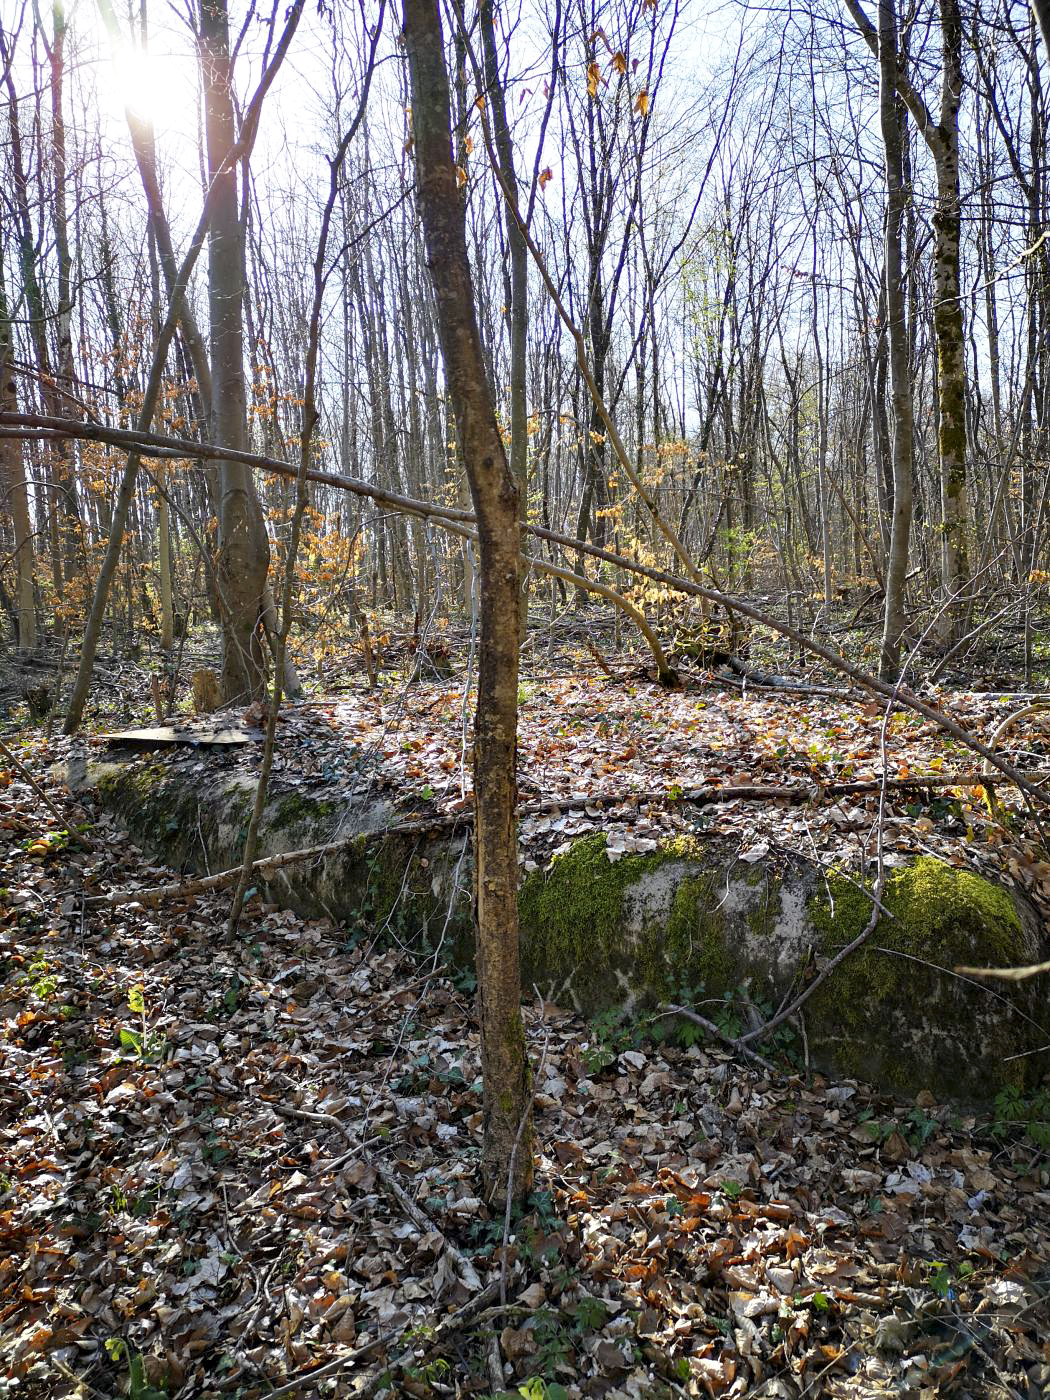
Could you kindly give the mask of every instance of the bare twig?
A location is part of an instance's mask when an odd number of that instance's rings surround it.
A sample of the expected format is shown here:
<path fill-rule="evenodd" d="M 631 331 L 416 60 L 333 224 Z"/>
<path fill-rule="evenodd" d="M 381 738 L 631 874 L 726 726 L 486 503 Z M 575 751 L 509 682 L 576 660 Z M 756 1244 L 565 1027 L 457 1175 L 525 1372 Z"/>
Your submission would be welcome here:
<path fill-rule="evenodd" d="M 86 836 L 71 829 L 68 817 L 64 815 L 34 778 L 25 765 L 10 749 L 4 742 L 0 739 L 0 751 L 26 782 L 63 828 L 68 831 L 70 840 L 90 849 L 94 845 Z"/>
<path fill-rule="evenodd" d="M 494 1280 L 455 1311 L 438 1322 L 428 1336 L 420 1335 L 416 1343 L 393 1362 L 385 1365 L 353 1393 L 357 1398 L 373 1395 L 386 1371 L 408 1365 L 420 1349 L 433 1350 L 493 1302 L 498 1292 L 498 1281 Z M 277 1400 L 277 1397 L 294 1394 L 326 1377 L 332 1376 L 353 1367 L 377 1350 L 399 1340 L 406 1330 L 402 1325 L 380 1334 L 374 1339 L 342 1357 L 300 1374 L 267 1394 L 267 1400 Z M 226 1384 L 227 1389 L 240 1384 L 242 1380 L 238 1378 Z"/>
<path fill-rule="evenodd" d="M 734 1038 L 723 1031 L 712 1021 L 689 1008 L 677 1004 L 665 1003 L 659 1007 L 659 1015 L 678 1015 L 700 1026 L 709 1034 L 735 1052 L 756 1063 L 768 1072 L 776 1073 L 775 1066 L 744 1043 L 743 1039 Z"/>
<path fill-rule="evenodd" d="M 1019 982 L 1041 974 L 1050 973 L 1050 960 L 1037 964 L 1006 968 L 973 967 L 959 964 L 952 970 L 962 975 L 992 978 L 1005 981 Z"/>

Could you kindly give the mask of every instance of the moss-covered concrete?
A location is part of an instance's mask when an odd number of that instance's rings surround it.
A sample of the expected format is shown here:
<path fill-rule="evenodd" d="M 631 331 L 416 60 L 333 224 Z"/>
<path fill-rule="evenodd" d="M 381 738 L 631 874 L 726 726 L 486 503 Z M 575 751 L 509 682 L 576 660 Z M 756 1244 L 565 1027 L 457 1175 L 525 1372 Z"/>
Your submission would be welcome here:
<path fill-rule="evenodd" d="M 718 880 L 726 875 L 724 859 L 696 841 L 673 840 L 651 853 L 625 855 L 614 862 L 609 859 L 603 834 L 581 838 L 545 871 L 533 872 L 523 883 L 520 898 L 523 969 L 527 986 L 534 981 L 552 996 L 571 1001 L 587 1014 L 615 1004 L 648 1004 L 679 995 L 681 989 L 725 991 L 744 968 L 733 938 L 732 918 L 736 905 L 721 898 Z"/>
<path fill-rule="evenodd" d="M 1019 904 L 1003 889 L 972 873 L 931 857 L 921 857 L 888 877 L 881 901 L 886 911 L 862 948 L 846 959 L 810 1002 L 807 1013 L 810 1036 L 829 1049 L 838 1065 L 860 1077 L 907 1089 L 915 1083 L 917 1064 L 928 1088 L 941 1095 L 986 1098 L 1008 1083 L 1036 1082 L 1046 1058 L 1031 1053 L 1047 1043 L 1043 1000 L 1032 983 L 984 985 L 954 973 L 956 966 L 1011 966 L 1031 961 L 1039 953 L 1034 931 L 1021 916 Z M 858 936 L 871 920 L 872 904 L 864 890 L 834 874 L 812 896 L 810 912 L 822 956 L 829 957 Z"/>
<path fill-rule="evenodd" d="M 375 930 L 423 951 L 442 943 L 444 953 L 454 947 L 458 957 L 470 956 L 469 866 L 463 860 L 464 838 L 434 839 L 398 833 L 382 836 L 397 816 L 390 804 L 373 798 L 354 804 L 297 791 L 274 793 L 264 810 L 259 832 L 259 856 L 329 844 L 334 848 L 321 859 L 289 865 L 258 884 L 263 897 L 309 917 L 329 916 L 353 929 Z M 185 873 L 205 873 L 238 864 L 254 801 L 255 783 L 240 774 L 218 771 L 203 789 L 195 769 L 153 760 L 95 763 L 70 776 L 77 786 L 93 788 L 141 845 Z"/>
<path fill-rule="evenodd" d="M 743 986 L 754 1001 L 776 1004 L 866 927 L 872 907 L 868 895 L 842 875 L 827 876 L 803 860 L 786 865 L 742 864 L 726 840 L 713 836 L 669 841 L 654 851 L 609 860 L 602 834 L 580 838 L 546 869 L 526 876 L 520 894 L 523 985 L 589 1016 L 613 1006 L 634 1011 L 674 997 L 715 1002 L 736 997 Z M 979 987 L 952 974 L 956 964 L 999 965 L 1041 960 L 1049 954 L 1046 933 L 1022 898 L 935 859 L 922 858 L 892 873 L 883 891 L 884 915 L 862 950 L 846 960 L 804 1007 L 807 1040 L 813 1067 L 865 1078 L 905 1093 L 924 1088 L 964 1099 L 988 1099 L 1007 1083 L 1032 1084 L 1049 1066 L 1047 1056 L 1030 1053 L 1050 1043 L 1046 1014 L 1035 982 Z M 261 885 L 264 897 L 309 916 L 328 915 L 347 926 L 465 966 L 473 963 L 470 847 L 463 833 L 439 832 L 430 837 L 387 831 L 398 818 L 391 804 L 372 797 L 352 802 L 298 791 L 273 794 L 260 828 L 260 855 L 332 843 L 324 857 L 287 866 Z M 227 772 L 202 786 L 197 767 L 138 760 L 92 767 L 78 785 L 93 787 L 140 843 L 185 871 L 215 870 L 238 863 L 255 784 Z"/>

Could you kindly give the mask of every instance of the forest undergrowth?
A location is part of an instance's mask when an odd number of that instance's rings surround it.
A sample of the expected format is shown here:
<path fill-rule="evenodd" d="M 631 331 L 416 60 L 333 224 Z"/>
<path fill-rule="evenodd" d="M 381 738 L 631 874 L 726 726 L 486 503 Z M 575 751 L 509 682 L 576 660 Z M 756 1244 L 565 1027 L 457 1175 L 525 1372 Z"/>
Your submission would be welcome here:
<path fill-rule="evenodd" d="M 1050 1137 L 1044 1108 L 1005 1095 L 980 1115 L 922 1094 L 907 1102 L 810 1072 L 790 1035 L 775 1048 L 776 1074 L 747 1067 L 692 1028 L 643 1017 L 586 1021 L 532 997 L 525 1015 L 535 1089 L 537 1179 L 525 1212 L 506 1227 L 476 1192 L 482 1102 L 471 987 L 360 926 L 351 931 L 249 900 L 237 940 L 225 938 L 226 895 L 88 908 L 84 898 L 116 888 L 163 886 L 176 877 L 143 856 L 104 812 L 77 808 L 51 769 L 72 745 L 28 728 L 5 739 L 15 761 L 0 764 L 3 1147 L 0 1151 L 0 1314 L 5 1394 L 82 1396 L 493 1395 L 495 1354 L 505 1392 L 538 1400 L 568 1396 L 1043 1396 L 1050 1387 Z M 640 676 L 587 674 L 536 675 L 522 683 L 521 803 L 564 801 L 522 821 L 525 860 L 541 865 L 563 841 L 600 825 L 614 858 L 697 818 L 686 797 L 693 787 L 863 782 L 886 767 L 896 780 L 973 770 L 926 725 L 854 697 L 745 692 L 701 676 L 684 692 L 663 693 Z M 345 675 L 330 692 L 284 712 L 275 787 L 331 794 L 363 773 L 414 812 L 442 816 L 466 801 L 462 684 L 449 678 L 408 687 L 392 676 L 374 692 Z M 920 786 L 886 794 L 884 856 L 929 851 L 1011 878 L 1038 902 L 1050 892 L 1035 835 L 1007 805 L 993 816 L 980 790 Z M 830 864 L 872 856 L 879 791 L 778 803 L 746 797 L 700 807 L 702 820 L 749 850 L 788 844 Z M 939 701 L 986 737 L 1014 701 L 951 692 Z M 1041 739 L 1031 732 L 1006 744 L 1014 763 L 1043 767 Z M 191 754 L 200 768 L 236 761 Z"/>

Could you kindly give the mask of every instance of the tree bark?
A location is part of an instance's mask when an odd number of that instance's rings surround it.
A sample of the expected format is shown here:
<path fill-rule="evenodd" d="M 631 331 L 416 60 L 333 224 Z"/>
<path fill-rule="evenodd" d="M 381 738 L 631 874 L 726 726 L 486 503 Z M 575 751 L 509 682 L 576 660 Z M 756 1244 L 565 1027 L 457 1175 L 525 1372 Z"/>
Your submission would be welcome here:
<path fill-rule="evenodd" d="M 521 1013 L 517 894 L 518 872 L 515 808 L 520 554 L 519 491 L 506 459 L 485 372 L 466 243 L 465 220 L 452 154 L 450 97 L 438 0 L 404 0 L 404 37 L 410 69 L 419 202 L 429 270 L 433 281 L 445 372 L 478 523 L 481 587 L 478 697 L 475 721 L 475 907 L 484 1099 L 483 1187 L 489 1200 L 520 1199 L 530 1188 L 533 1170 L 529 1075 Z"/>
<path fill-rule="evenodd" d="M 0 439 L 0 487 L 6 494 L 13 523 L 16 590 L 14 606 L 18 629 L 17 646 L 20 651 L 30 651 L 36 646 L 36 620 L 34 594 L 34 556 L 27 487 L 22 458 L 22 444 L 15 438 Z M 13 339 L 6 299 L 2 264 L 0 260 L 0 411 L 17 412 L 17 395 L 12 360 Z"/>
<path fill-rule="evenodd" d="M 527 516 L 528 480 L 527 341 L 528 319 L 527 289 L 528 253 L 522 232 L 512 213 L 506 219 L 509 256 L 510 378 L 510 467 L 519 490 L 519 508 L 523 522 Z M 517 206 L 518 188 L 513 149 L 504 94 L 500 80 L 492 0 L 480 0 L 479 13 L 487 94 L 491 107 L 494 137 L 508 200 Z M 527 620 L 528 601 L 526 580 L 523 575 L 521 602 L 523 635 Z"/>
<path fill-rule="evenodd" d="M 889 552 L 887 561 L 880 675 L 883 680 L 895 680 L 899 674 L 901 642 L 906 623 L 905 584 L 908 568 L 913 486 L 913 415 L 902 252 L 902 231 L 907 199 L 904 177 L 904 116 L 898 95 L 898 57 L 895 0 L 879 0 L 880 125 L 884 149 L 887 198 L 884 232 L 884 265 L 886 324 L 892 410 L 892 443 L 891 452 L 893 493 Z"/>
<path fill-rule="evenodd" d="M 967 439 L 966 429 L 964 324 L 960 286 L 961 205 L 959 171 L 959 112 L 962 82 L 962 25 L 958 0 L 939 0 L 942 36 L 942 84 L 938 140 L 930 142 L 935 161 L 937 184 L 937 206 L 933 215 L 934 241 L 934 323 L 937 352 L 937 376 L 939 407 L 938 440 L 942 500 L 944 615 L 942 634 L 955 641 L 967 612 L 965 589 L 968 572 L 966 529 Z"/>
<path fill-rule="evenodd" d="M 1031 0 L 1032 8 L 1036 16 L 1045 47 L 1050 57 L 1050 0 Z"/>
<path fill-rule="evenodd" d="M 957 633 L 966 615 L 965 587 L 968 574 L 966 539 L 966 478 L 965 350 L 960 282 L 960 244 L 961 214 L 958 122 L 962 80 L 962 26 L 958 0 L 938 0 L 942 35 L 941 100 L 937 122 L 903 69 L 898 56 L 895 61 L 897 93 L 908 109 L 934 160 L 937 185 L 933 248 L 934 325 L 936 348 L 936 385 L 939 408 L 938 442 L 943 528 L 942 577 L 945 610 L 943 632 L 950 636 Z M 877 31 L 857 0 L 845 0 L 847 8 L 882 68 L 884 0 L 879 3 L 880 25 Z M 894 10 L 894 43 L 897 36 Z"/>
<path fill-rule="evenodd" d="M 53 214 L 57 271 L 56 333 L 57 343 L 57 383 L 70 392 L 74 387 L 72 332 L 73 303 L 66 189 L 67 177 L 67 149 L 63 93 L 64 89 L 66 20 L 63 0 L 56 0 L 52 7 L 53 33 L 48 55 L 51 76 L 50 93 L 54 174 Z M 83 527 L 71 454 L 63 446 L 56 455 L 56 475 L 60 485 L 60 500 L 63 517 L 59 526 L 63 555 L 63 574 L 67 582 L 82 573 L 84 565 Z M 65 412 L 67 403 L 56 395 L 56 411 Z"/>
<path fill-rule="evenodd" d="M 93 665 L 109 594 L 119 558 L 140 464 L 139 452 L 130 450 L 111 514 L 106 551 L 100 567 L 82 641 L 80 659 L 64 723 L 64 732 L 69 735 L 78 729 L 90 690 Z M 198 224 L 172 287 L 167 314 L 153 349 L 149 376 L 138 417 L 139 431 L 148 433 L 161 388 L 167 355 L 181 312 L 185 290 L 211 224 L 215 205 L 226 189 L 213 183 L 208 190 Z M 304 0 L 295 0 L 288 14 L 282 37 L 247 109 L 240 139 L 228 153 L 226 163 L 235 172 L 238 159 L 249 154 L 257 129 L 262 102 L 283 61 L 302 14 Z M 237 464 L 243 474 L 246 470 L 241 462 Z"/>
<path fill-rule="evenodd" d="M 209 237 L 209 341 L 212 381 L 212 441 L 242 451 L 246 445 L 246 395 L 243 365 L 242 301 L 244 264 L 237 189 L 237 162 L 231 158 L 236 138 L 231 86 L 232 73 L 226 0 L 200 0 L 200 62 L 203 88 L 209 183 L 215 193 Z M 259 625 L 262 616 L 269 561 L 269 546 L 261 509 L 254 493 L 249 472 L 242 463 L 224 459 L 219 468 L 219 552 L 217 574 L 224 605 L 222 688 L 227 703 L 257 697 L 265 689 L 266 675 Z"/>

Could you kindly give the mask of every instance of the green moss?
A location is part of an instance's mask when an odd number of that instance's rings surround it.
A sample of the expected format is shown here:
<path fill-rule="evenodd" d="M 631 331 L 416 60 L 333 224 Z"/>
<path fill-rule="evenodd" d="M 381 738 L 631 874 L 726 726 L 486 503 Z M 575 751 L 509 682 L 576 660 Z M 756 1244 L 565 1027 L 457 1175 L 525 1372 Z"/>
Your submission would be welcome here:
<path fill-rule="evenodd" d="M 164 784 L 168 771 L 161 762 L 140 762 L 124 764 L 109 764 L 103 767 L 97 776 L 96 785 L 100 793 L 111 801 L 125 803 L 132 797 L 149 798 Z"/>
<path fill-rule="evenodd" d="M 597 834 L 579 840 L 566 852 L 556 857 L 548 870 L 530 873 L 519 892 L 520 923 L 530 936 L 530 956 L 555 975 L 583 967 L 609 954 L 611 941 L 618 939 L 623 923 L 623 898 L 625 890 L 655 864 L 652 856 L 628 855 L 613 863 L 607 858 L 605 836 Z"/>
<path fill-rule="evenodd" d="M 718 902 L 710 876 L 695 876 L 684 879 L 676 890 L 663 942 L 666 962 L 678 975 L 678 983 L 719 993 L 728 990 L 737 978 L 738 962 L 728 948 L 724 919 L 718 913 Z"/>
<path fill-rule="evenodd" d="M 577 1000 L 588 1011 L 631 999 L 658 1000 L 673 995 L 682 984 L 725 990 L 732 982 L 736 963 L 727 948 L 724 925 L 710 876 L 700 873 L 677 880 L 668 917 L 639 921 L 636 914 L 629 930 L 624 893 L 667 864 L 698 863 L 702 853 L 698 844 L 687 837 L 668 842 L 652 853 L 626 855 L 613 863 L 607 857 L 605 836 L 597 834 L 579 840 L 546 870 L 528 875 L 519 895 L 525 980 L 554 988 L 571 980 Z"/>
<path fill-rule="evenodd" d="M 1003 960 L 1018 954 L 1023 927 L 1008 893 L 969 871 L 959 870 L 934 857 L 922 857 L 890 875 L 884 889 L 882 903 L 894 918 L 881 917 L 872 938 L 882 946 L 933 961 L 965 961 L 978 950 L 986 957 Z M 870 918 L 872 903 L 864 889 L 832 873 L 824 892 L 811 903 L 812 919 L 830 951 L 849 942 L 861 932 Z"/>
<path fill-rule="evenodd" d="M 198 808 L 195 793 L 169 781 L 170 771 L 163 762 L 153 761 L 108 766 L 99 773 L 96 786 L 104 800 L 122 814 L 132 832 L 150 840 L 174 838 L 187 821 L 196 821 Z"/>
<path fill-rule="evenodd" d="M 865 947 L 844 961 L 808 1004 L 807 1016 L 812 1036 L 838 1042 L 837 1059 L 844 1071 L 903 1087 L 914 1084 L 914 1054 L 919 1048 L 930 1067 L 928 1086 L 935 1091 L 983 1093 L 986 1083 L 1003 1083 L 1025 1075 L 1025 1060 L 1005 1060 L 1017 1046 L 1018 1027 L 1006 1006 L 991 999 L 988 991 L 952 974 L 956 964 L 1007 965 L 1025 958 L 1024 930 L 1008 893 L 980 877 L 925 856 L 889 876 L 881 901 L 893 918 L 881 916 Z M 811 902 L 810 913 L 825 956 L 831 956 L 859 935 L 870 920 L 872 905 L 865 891 L 834 874 Z"/>
<path fill-rule="evenodd" d="M 320 825 L 327 822 L 334 822 L 338 815 L 338 805 L 333 801 L 314 798 L 295 792 L 283 796 L 274 805 L 272 813 L 268 818 L 268 824 L 280 829 L 302 824 Z"/>

